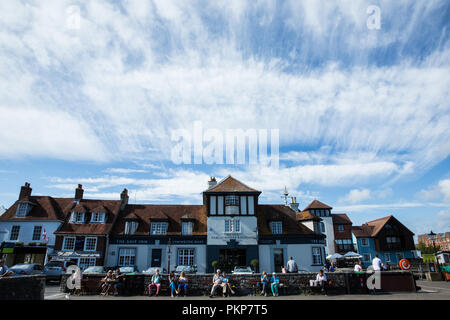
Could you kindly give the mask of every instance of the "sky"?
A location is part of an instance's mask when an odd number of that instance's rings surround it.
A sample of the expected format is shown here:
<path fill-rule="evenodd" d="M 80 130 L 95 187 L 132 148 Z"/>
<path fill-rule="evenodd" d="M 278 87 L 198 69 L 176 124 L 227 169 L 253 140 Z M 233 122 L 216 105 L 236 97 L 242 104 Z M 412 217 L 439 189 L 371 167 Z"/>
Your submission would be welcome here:
<path fill-rule="evenodd" d="M 250 186 L 262 191 L 259 203 L 283 203 L 282 194 L 285 185 L 303 209 L 315 198 L 333 207 L 333 213 L 347 213 L 355 225 L 392 214 L 416 234 L 450 231 L 450 2 L 444 1 L 288 1 L 155 1 L 128 0 L 122 1 L 33 1 L 0 1 L 0 205 L 8 207 L 17 200 L 21 184 L 30 182 L 34 195 L 73 197 L 76 185 L 83 184 L 86 198 L 118 199 L 123 187 L 129 190 L 131 203 L 159 203 L 200 204 L 210 175 L 221 179 L 230 174 Z M 263 163 L 175 163 L 171 155 L 176 145 L 173 135 L 178 129 L 198 137 L 193 125 L 200 122 L 204 128 L 223 135 L 230 129 L 278 130 L 278 166 L 269 166 Z"/>

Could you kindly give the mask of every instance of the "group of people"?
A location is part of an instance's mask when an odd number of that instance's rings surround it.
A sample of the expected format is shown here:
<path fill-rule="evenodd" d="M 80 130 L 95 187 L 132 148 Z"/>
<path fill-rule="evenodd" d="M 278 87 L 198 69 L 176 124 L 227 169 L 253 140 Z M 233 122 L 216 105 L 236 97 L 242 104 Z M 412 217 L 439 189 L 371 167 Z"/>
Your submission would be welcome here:
<path fill-rule="evenodd" d="M 210 298 L 214 297 L 215 293 L 218 288 L 222 288 L 222 297 L 226 297 L 228 293 L 235 294 L 235 293 L 231 286 L 229 279 L 229 278 L 224 270 L 223 272 L 219 269 L 217 269 L 216 273 L 213 277 L 213 284 L 210 295 Z"/>
<path fill-rule="evenodd" d="M 183 270 L 177 279 L 176 275 L 173 271 L 168 275 L 169 286 L 171 293 L 171 297 L 180 296 L 182 293 L 185 297 L 187 294 L 188 284 L 188 280 Z M 160 288 L 163 277 L 160 274 L 159 269 L 156 269 L 154 274 L 151 279 L 151 282 L 148 287 L 148 293 L 151 297 L 154 287 L 156 290 L 155 297 L 159 295 Z"/>
<path fill-rule="evenodd" d="M 270 283 L 270 288 L 272 292 L 273 296 L 279 296 L 279 290 L 280 280 L 278 276 L 277 276 L 275 272 L 272 273 L 272 277 L 269 279 L 267 274 L 268 273 L 264 271 L 261 276 L 260 282 L 261 288 L 261 295 L 267 296 L 268 294 L 268 288 Z"/>
<path fill-rule="evenodd" d="M 123 286 L 125 275 L 121 273 L 119 268 L 117 268 L 114 274 L 112 270 L 108 270 L 107 274 L 106 275 L 102 280 L 102 282 L 101 286 L 102 290 L 101 294 L 108 296 L 111 288 L 115 289 L 114 290 L 114 294 L 116 297 L 119 293 L 119 291 Z"/>

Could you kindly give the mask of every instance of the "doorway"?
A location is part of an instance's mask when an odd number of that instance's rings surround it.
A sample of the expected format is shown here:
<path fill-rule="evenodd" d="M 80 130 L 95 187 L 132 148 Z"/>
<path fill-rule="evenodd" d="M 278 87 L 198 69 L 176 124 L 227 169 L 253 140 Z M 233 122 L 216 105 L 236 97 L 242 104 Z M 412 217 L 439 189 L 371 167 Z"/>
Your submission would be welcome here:
<path fill-rule="evenodd" d="M 246 266 L 246 249 L 220 249 L 219 252 L 219 266 L 225 271 L 230 272 L 237 266 Z"/>
<path fill-rule="evenodd" d="M 161 267 L 161 261 L 162 249 L 152 249 L 152 256 L 151 263 L 151 267 Z"/>
<path fill-rule="evenodd" d="M 275 272 L 280 273 L 282 268 L 284 265 L 284 260 L 283 249 L 279 248 L 275 248 L 273 252 L 274 258 L 274 266 Z"/>

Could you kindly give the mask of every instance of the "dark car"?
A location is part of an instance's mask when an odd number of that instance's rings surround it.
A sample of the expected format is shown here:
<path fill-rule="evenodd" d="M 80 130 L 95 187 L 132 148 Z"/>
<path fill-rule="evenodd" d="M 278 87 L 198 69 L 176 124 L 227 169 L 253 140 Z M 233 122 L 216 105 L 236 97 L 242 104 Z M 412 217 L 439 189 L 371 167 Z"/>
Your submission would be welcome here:
<path fill-rule="evenodd" d="M 52 280 L 60 281 L 63 274 L 66 273 L 67 268 L 72 265 L 76 265 L 76 263 L 72 261 L 64 260 L 51 260 L 45 265 L 44 270 L 44 271 L 46 275 L 46 279 L 47 281 Z"/>
<path fill-rule="evenodd" d="M 43 266 L 38 264 L 18 264 L 13 266 L 8 270 L 10 271 L 12 276 L 35 275 L 37 274 L 40 275 L 45 275 Z"/>

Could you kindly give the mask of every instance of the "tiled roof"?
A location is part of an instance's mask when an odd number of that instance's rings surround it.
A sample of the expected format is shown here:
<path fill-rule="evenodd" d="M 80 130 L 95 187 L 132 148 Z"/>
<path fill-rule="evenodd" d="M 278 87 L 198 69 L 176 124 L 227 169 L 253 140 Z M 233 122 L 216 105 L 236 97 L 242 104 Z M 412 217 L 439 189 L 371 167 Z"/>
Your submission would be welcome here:
<path fill-rule="evenodd" d="M 47 196 L 30 196 L 20 201 L 16 201 L 11 207 L 6 210 L 4 214 L 0 216 L 0 221 L 10 220 L 11 221 L 41 220 L 64 220 L 65 216 L 64 212 L 64 208 L 72 202 L 73 202 L 73 199 L 67 198 L 54 198 Z M 17 209 L 19 203 L 25 201 L 32 204 L 32 208 L 26 217 L 16 217 L 16 213 Z"/>
<path fill-rule="evenodd" d="M 356 227 L 352 227 L 352 231 L 355 235 L 357 237 L 376 237 L 380 231 L 381 231 L 388 221 L 390 221 L 394 220 L 394 222 L 401 225 L 408 232 L 412 234 L 414 234 L 393 216 L 391 215 L 367 222 L 361 226 Z"/>
<path fill-rule="evenodd" d="M 303 211 L 306 211 L 310 209 L 331 209 L 333 208 L 317 200 L 313 200 Z"/>
<path fill-rule="evenodd" d="M 307 220 L 321 221 L 322 219 L 313 214 L 308 211 L 302 211 L 296 213 L 296 219 L 300 221 L 309 221 Z"/>
<path fill-rule="evenodd" d="M 212 192 L 216 193 L 226 192 L 244 192 L 261 193 L 261 192 L 255 189 L 249 187 L 238 180 L 229 175 L 217 184 L 214 186 L 204 191 L 205 192 Z"/>
<path fill-rule="evenodd" d="M 283 234 L 310 235 L 314 235 L 315 233 L 305 226 L 298 221 L 297 222 L 296 213 L 292 209 L 284 205 L 268 204 L 264 205 L 259 205 L 258 208 L 257 217 L 258 231 L 260 235 L 270 235 L 272 234 L 270 230 L 269 222 L 275 220 L 282 220 L 282 226 Z"/>
<path fill-rule="evenodd" d="M 352 232 L 357 238 L 362 237 L 372 237 L 373 227 L 371 226 L 365 225 L 361 225 L 363 226 L 352 226 L 351 230 Z"/>
<path fill-rule="evenodd" d="M 195 220 L 194 224 L 193 235 L 206 235 L 207 229 L 207 221 L 206 208 L 202 205 L 156 205 L 135 204 L 131 205 L 127 205 L 124 210 L 120 215 L 113 229 L 112 233 L 116 235 L 123 235 L 125 227 L 125 219 L 132 217 L 139 217 L 139 224 L 135 235 L 149 235 L 150 231 L 150 219 L 160 219 L 163 217 L 167 218 L 168 222 L 168 226 L 167 235 L 181 235 L 181 223 L 184 218 L 188 216 Z"/>
<path fill-rule="evenodd" d="M 333 224 L 352 224 L 352 222 L 348 216 L 344 213 L 340 214 L 331 214 L 332 218 Z"/>
<path fill-rule="evenodd" d="M 83 199 L 77 204 L 74 203 L 74 199 L 72 197 L 72 204 L 65 209 L 66 216 L 65 221 L 55 233 L 56 234 L 82 234 L 105 235 L 109 233 L 115 221 L 120 208 L 121 202 L 120 200 L 99 200 Z M 69 222 L 70 218 L 70 213 L 76 208 L 82 211 L 82 207 L 85 211 L 85 223 L 78 224 Z M 102 206 L 103 206 L 106 214 L 106 222 L 95 224 L 90 222 L 92 212 L 99 212 L 95 210 Z"/>

